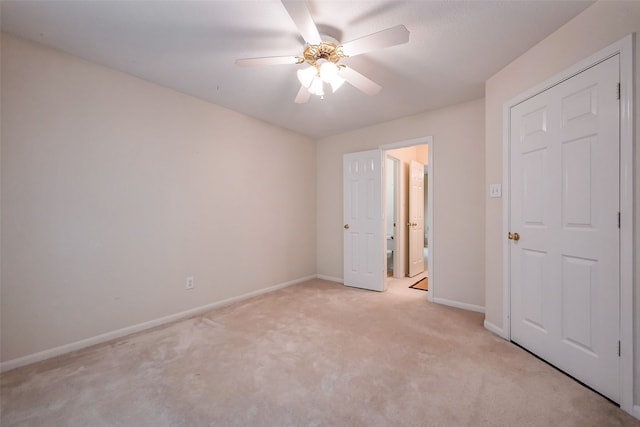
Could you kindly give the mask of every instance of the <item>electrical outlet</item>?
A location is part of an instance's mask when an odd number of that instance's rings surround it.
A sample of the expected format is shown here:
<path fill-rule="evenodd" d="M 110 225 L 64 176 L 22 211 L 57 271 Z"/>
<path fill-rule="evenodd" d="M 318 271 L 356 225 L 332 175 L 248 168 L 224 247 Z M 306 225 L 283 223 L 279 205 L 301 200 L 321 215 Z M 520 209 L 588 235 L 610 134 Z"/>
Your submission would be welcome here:
<path fill-rule="evenodd" d="M 185 287 L 187 290 L 194 289 L 195 286 L 194 277 L 192 276 L 186 278 L 186 282 Z"/>

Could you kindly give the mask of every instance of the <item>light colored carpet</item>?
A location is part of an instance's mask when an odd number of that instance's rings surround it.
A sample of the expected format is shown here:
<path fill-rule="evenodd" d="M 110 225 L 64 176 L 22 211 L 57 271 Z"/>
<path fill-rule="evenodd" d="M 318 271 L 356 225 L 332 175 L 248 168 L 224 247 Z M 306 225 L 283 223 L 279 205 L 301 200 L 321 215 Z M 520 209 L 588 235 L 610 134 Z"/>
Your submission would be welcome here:
<path fill-rule="evenodd" d="M 513 345 L 482 329 L 483 315 L 427 302 L 427 293 L 393 285 L 385 294 L 349 288 L 330 282 L 315 280 L 214 310 L 197 317 L 3 374 L 1 378 L 1 426 L 455 426 L 639 426 L 638 422 L 611 403 Z"/>

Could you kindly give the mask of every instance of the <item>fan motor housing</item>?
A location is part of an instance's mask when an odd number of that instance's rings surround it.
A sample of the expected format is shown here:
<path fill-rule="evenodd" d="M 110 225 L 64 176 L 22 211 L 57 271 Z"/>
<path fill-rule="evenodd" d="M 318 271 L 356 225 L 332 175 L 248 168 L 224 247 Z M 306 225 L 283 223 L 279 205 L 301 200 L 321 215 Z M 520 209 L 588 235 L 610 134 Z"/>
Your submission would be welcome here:
<path fill-rule="evenodd" d="M 342 58 L 346 56 L 341 52 L 341 46 L 338 46 L 334 43 L 324 41 L 317 45 L 307 45 L 303 53 L 304 60 L 311 65 L 315 65 L 320 58 L 331 62 L 336 63 Z"/>

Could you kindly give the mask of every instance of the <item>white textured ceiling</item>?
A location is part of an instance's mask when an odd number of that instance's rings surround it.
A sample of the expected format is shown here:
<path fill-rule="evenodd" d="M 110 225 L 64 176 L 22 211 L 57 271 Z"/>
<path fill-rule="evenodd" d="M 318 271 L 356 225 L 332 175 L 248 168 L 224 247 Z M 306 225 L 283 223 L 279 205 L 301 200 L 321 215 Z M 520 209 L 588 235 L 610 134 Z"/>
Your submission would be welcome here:
<path fill-rule="evenodd" d="M 485 80 L 590 5 L 581 1 L 306 1 L 319 30 L 344 42 L 403 23 L 410 32 L 410 43 L 342 60 L 347 64 L 381 85 L 382 92 L 369 97 L 346 83 L 338 92 L 321 99 L 314 97 L 306 104 L 293 103 L 299 87 L 295 72 L 303 65 L 283 65 L 255 68 L 237 67 L 234 59 L 259 56 L 301 55 L 305 43 L 279 0 L 247 1 L 11 1 L 3 0 L 0 5 L 2 31 L 54 47 L 176 90 L 316 138 L 330 135 L 482 97 Z"/>

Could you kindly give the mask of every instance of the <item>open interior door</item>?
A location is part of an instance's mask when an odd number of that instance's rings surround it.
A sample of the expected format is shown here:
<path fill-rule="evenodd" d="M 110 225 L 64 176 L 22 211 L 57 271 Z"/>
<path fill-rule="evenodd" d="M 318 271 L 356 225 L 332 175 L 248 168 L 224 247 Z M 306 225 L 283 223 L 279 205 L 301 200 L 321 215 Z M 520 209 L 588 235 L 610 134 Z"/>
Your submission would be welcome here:
<path fill-rule="evenodd" d="M 382 202 L 383 162 L 383 156 L 380 150 L 369 151 L 345 154 L 343 158 L 343 181 L 344 285 L 383 292 L 385 288 L 383 254 L 385 253 L 384 222 Z"/>
<path fill-rule="evenodd" d="M 409 233 L 409 277 L 413 277 L 425 271 L 424 256 L 424 164 L 412 160 L 410 163 L 409 190 L 409 220 L 408 225 Z"/>

